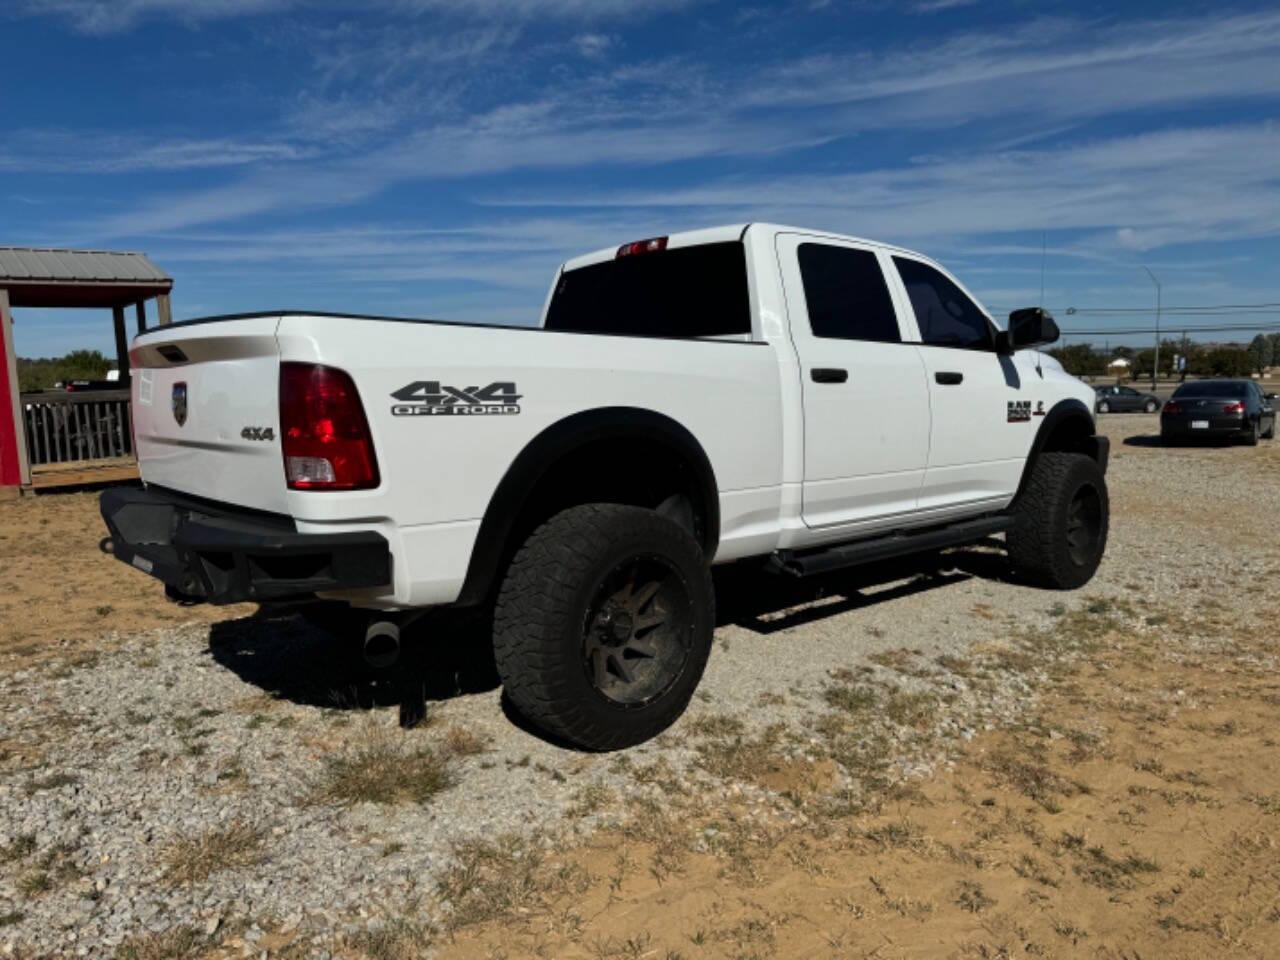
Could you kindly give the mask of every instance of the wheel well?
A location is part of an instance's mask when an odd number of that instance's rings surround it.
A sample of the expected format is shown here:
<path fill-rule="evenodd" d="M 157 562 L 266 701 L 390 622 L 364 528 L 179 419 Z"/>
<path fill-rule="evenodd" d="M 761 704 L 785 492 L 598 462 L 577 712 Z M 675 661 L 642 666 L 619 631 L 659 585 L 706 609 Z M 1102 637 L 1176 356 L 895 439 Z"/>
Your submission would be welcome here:
<path fill-rule="evenodd" d="M 1098 461 L 1105 471 L 1106 441 L 1097 437 L 1094 418 L 1084 403 L 1078 400 L 1064 400 L 1055 405 L 1048 413 L 1040 427 L 1026 461 L 1019 487 L 1013 502 L 1019 501 L 1038 456 L 1044 452 L 1068 452 L 1085 454 Z"/>
<path fill-rule="evenodd" d="M 1052 425 L 1049 433 L 1036 452 L 1075 452 L 1093 455 L 1091 443 L 1095 430 L 1092 420 L 1086 416 L 1069 416 L 1063 418 L 1057 423 Z"/>
<path fill-rule="evenodd" d="M 717 489 L 708 459 L 693 435 L 673 420 L 647 411 L 621 408 L 575 415 L 543 432 L 515 459 L 491 501 L 480 528 L 459 603 L 472 605 L 489 599 L 516 551 L 539 525 L 562 510 L 584 503 L 617 503 L 654 509 L 685 527 L 700 545 L 708 558 L 714 554 L 719 538 L 719 505 Z"/>

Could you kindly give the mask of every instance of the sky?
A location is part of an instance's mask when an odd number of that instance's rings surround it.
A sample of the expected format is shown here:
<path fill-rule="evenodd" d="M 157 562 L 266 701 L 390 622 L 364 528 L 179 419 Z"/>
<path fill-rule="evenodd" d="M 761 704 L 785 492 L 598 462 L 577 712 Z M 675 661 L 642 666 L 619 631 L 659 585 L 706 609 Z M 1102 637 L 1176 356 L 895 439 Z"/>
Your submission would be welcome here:
<path fill-rule="evenodd" d="M 1152 338 L 1109 333 L 1152 323 L 1150 313 L 1104 314 L 1089 310 L 1150 310 L 1158 277 L 1166 307 L 1280 302 L 1280 9 L 1273 4 L 1064 2 L 1024 0 L 788 0 L 774 4 L 695 0 L 3 0 L 4 66 L 0 94 L 0 244 L 143 250 L 175 278 L 174 318 L 284 308 L 535 324 L 556 266 L 570 256 L 635 239 L 713 224 L 770 220 L 894 242 L 929 254 L 951 268 L 996 315 L 1041 302 L 1056 314 L 1069 340 L 1140 344 Z M 55 355 L 81 347 L 115 350 L 106 314 L 18 310 L 15 334 L 20 355 Z M 1166 315 L 1165 326 L 1225 322 L 1225 318 Z M 1280 324 L 1280 306 L 1249 321 Z"/>

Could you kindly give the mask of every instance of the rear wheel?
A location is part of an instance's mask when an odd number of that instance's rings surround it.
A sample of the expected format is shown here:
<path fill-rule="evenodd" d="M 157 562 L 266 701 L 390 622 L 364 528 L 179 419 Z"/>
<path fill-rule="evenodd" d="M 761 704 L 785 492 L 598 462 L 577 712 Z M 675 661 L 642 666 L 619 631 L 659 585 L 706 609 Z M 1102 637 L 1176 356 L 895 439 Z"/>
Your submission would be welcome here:
<path fill-rule="evenodd" d="M 1098 567 L 1106 545 L 1109 522 L 1109 499 L 1102 471 L 1093 459 L 1083 454 L 1054 452 L 1041 454 L 1032 466 L 1025 488 L 1015 507 L 1015 525 L 1005 536 L 1011 563 L 1017 571 L 1037 584 L 1056 589 L 1074 589 L 1089 581 Z"/>
<path fill-rule="evenodd" d="M 1253 420 L 1243 439 L 1245 444 L 1251 446 L 1256 446 L 1260 438 L 1260 420 Z"/>
<path fill-rule="evenodd" d="M 680 525 L 650 510 L 617 504 L 591 504 L 564 510 L 535 530 L 513 560 L 496 601 L 494 628 L 495 662 L 509 700 L 527 718 L 542 729 L 588 749 L 616 749 L 644 741 L 662 731 L 684 711 L 702 675 L 710 651 L 714 621 L 714 595 L 710 574 L 698 544 Z"/>

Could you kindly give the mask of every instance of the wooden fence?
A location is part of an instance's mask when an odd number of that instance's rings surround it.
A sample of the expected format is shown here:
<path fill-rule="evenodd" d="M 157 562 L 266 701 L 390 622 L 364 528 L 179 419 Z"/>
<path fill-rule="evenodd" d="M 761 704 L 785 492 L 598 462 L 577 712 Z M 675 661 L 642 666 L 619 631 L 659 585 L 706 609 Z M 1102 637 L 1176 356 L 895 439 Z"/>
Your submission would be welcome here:
<path fill-rule="evenodd" d="M 29 459 L 32 466 L 48 464 L 131 456 L 133 452 L 128 390 L 104 390 L 100 391 L 32 393 L 21 396 Z"/>

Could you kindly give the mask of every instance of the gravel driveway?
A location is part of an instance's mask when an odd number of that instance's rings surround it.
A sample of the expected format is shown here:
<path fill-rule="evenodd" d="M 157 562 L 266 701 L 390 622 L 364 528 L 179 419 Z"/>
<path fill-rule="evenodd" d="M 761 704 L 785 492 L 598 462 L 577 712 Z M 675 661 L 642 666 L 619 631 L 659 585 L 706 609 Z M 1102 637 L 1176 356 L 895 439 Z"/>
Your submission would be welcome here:
<path fill-rule="evenodd" d="M 953 668 L 1017 630 L 1048 628 L 1064 606 L 1102 598 L 1146 597 L 1192 604 L 1215 595 L 1226 571 L 1235 582 L 1260 581 L 1280 565 L 1280 551 L 1258 523 L 1280 515 L 1279 446 L 1165 450 L 1150 442 L 1157 418 L 1139 415 L 1101 420 L 1113 443 L 1111 542 L 1099 576 L 1078 595 L 1050 593 L 1006 582 L 999 544 L 951 552 L 940 565 L 905 564 L 796 586 L 738 573 L 718 579 L 721 624 L 706 677 L 690 713 L 667 734 L 618 758 L 567 750 L 528 731 L 505 711 L 477 625 L 454 617 L 427 623 L 414 651 L 429 698 L 428 722 L 408 731 L 397 726 L 397 689 L 364 676 L 349 650 L 291 615 L 188 623 L 104 637 L 100 647 L 0 676 L 0 945 L 5 953 L 109 956 L 131 936 L 188 925 L 246 956 L 293 938 L 306 955 L 328 955 L 335 943 L 416 898 L 430 897 L 459 840 L 517 832 L 555 838 L 609 821 L 613 800 L 639 788 L 629 769 L 660 759 L 710 792 L 756 789 L 698 766 L 698 733 L 726 717 L 752 731 L 783 723 L 802 753 L 834 678 L 853 676 L 903 692 L 929 691 L 937 705 L 928 722 L 943 745 L 1013 719 L 1026 709 L 1031 689 L 1014 671 L 979 686 Z M 916 725 L 885 720 L 894 777 L 928 776 L 946 754 L 915 735 Z M 903 671 L 904 658 L 929 669 Z"/>

